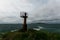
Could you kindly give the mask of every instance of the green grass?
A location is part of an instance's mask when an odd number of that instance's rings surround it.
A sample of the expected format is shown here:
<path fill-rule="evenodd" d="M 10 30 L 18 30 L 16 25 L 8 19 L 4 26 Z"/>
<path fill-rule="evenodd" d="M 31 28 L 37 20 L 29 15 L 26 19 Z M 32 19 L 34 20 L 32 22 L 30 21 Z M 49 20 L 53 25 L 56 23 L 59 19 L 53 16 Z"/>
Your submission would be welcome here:
<path fill-rule="evenodd" d="M 43 31 L 39 30 L 41 31 L 29 30 L 26 32 L 21 32 L 23 31 L 17 32 L 9 32 L 4 35 L 3 34 L 2 40 L 60 40 L 60 34 L 58 33 L 53 33 L 45 31 Z"/>

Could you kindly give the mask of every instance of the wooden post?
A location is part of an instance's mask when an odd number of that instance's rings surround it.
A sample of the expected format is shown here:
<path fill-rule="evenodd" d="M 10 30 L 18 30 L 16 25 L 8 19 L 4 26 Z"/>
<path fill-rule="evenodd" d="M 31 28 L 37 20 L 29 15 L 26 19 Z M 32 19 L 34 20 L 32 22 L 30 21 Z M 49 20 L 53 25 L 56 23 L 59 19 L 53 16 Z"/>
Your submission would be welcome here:
<path fill-rule="evenodd" d="M 27 22 L 26 24 L 27 17 L 28 17 L 26 12 L 25 11 L 24 15 L 20 16 L 23 18 L 24 18 L 23 26 L 23 30 L 24 32 L 27 31 Z"/>
<path fill-rule="evenodd" d="M 23 31 L 27 31 L 27 25 L 26 20 L 27 18 L 26 14 L 27 14 L 26 12 L 24 18 L 23 16 L 24 20 L 23 27 Z"/>

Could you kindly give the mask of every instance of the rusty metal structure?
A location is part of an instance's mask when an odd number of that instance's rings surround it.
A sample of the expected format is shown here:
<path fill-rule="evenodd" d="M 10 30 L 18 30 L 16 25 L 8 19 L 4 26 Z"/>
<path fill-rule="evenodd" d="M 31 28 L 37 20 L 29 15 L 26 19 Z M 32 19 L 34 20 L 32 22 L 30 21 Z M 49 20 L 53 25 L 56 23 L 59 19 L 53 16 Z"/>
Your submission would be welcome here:
<path fill-rule="evenodd" d="M 26 22 L 28 17 L 26 12 L 21 13 L 24 14 L 20 16 L 23 18 L 24 18 L 23 27 L 23 31 L 27 31 L 27 23 Z"/>

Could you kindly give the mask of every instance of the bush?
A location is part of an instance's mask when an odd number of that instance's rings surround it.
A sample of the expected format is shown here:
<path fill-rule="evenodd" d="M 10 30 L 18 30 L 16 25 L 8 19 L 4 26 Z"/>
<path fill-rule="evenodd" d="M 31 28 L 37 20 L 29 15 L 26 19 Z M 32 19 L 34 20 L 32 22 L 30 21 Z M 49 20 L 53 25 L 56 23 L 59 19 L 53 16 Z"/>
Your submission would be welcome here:
<path fill-rule="evenodd" d="M 3 40 L 10 40 L 8 39 L 15 40 L 59 40 L 60 38 L 60 34 L 47 32 L 45 31 L 37 31 L 33 30 L 29 30 L 26 32 L 12 32 L 8 33 L 3 36 Z"/>

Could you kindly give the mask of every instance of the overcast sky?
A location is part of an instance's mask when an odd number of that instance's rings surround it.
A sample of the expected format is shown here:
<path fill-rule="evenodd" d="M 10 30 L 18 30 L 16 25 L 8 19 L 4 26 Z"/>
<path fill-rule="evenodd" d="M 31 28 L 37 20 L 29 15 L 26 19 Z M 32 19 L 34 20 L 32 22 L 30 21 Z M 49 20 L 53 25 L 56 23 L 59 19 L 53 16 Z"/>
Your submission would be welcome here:
<path fill-rule="evenodd" d="M 20 16 L 20 12 L 25 11 L 23 12 L 27 12 L 29 16 L 27 20 L 28 23 L 35 22 L 41 22 L 54 23 L 59 23 L 60 21 L 60 0 L 0 0 L 0 23 L 23 23 L 22 20 L 23 20 Z"/>

